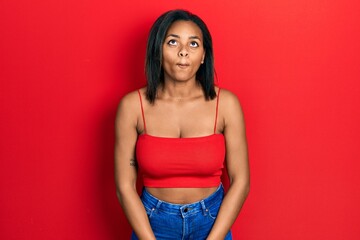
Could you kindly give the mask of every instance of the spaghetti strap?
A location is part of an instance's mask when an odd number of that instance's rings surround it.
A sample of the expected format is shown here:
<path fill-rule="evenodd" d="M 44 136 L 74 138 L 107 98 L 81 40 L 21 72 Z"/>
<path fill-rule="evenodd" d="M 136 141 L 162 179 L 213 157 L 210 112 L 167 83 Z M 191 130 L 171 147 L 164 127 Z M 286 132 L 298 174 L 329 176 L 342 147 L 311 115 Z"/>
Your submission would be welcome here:
<path fill-rule="evenodd" d="M 214 130 L 214 134 L 216 133 L 217 125 L 218 111 L 218 106 L 220 94 L 220 89 L 219 87 L 217 96 L 216 111 L 215 119 Z"/>
<path fill-rule="evenodd" d="M 141 94 L 139 88 L 138 90 L 139 98 L 141 107 L 142 115 L 143 122 L 144 126 L 144 133 L 146 133 L 146 125 L 144 112 L 142 100 Z"/>

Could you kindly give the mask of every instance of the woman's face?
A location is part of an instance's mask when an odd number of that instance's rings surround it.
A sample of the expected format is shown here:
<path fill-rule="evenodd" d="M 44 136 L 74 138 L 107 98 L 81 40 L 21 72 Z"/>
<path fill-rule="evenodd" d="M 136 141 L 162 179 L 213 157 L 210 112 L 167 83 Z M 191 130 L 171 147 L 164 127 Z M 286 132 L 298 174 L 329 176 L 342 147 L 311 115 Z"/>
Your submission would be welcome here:
<path fill-rule="evenodd" d="M 203 38 L 201 30 L 194 22 L 190 21 L 179 20 L 173 23 L 169 28 L 166 34 L 163 46 L 162 65 L 164 72 L 164 81 L 184 81 L 195 80 L 196 74 L 197 71 L 204 60 L 205 54 L 203 43 Z"/>

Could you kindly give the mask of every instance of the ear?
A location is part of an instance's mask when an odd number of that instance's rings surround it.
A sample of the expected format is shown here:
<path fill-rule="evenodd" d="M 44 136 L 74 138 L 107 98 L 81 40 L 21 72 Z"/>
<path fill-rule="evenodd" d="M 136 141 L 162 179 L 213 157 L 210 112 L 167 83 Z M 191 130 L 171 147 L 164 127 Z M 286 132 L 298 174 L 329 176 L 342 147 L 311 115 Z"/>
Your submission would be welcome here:
<path fill-rule="evenodd" d="M 204 62 L 205 56 L 205 50 L 202 57 L 201 64 L 205 63 Z"/>

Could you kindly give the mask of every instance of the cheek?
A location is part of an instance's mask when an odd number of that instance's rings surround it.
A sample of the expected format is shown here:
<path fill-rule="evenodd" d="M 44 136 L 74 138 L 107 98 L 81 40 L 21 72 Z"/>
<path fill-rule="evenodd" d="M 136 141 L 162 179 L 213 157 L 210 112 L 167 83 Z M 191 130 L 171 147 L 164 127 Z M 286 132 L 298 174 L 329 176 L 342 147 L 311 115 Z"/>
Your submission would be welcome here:
<path fill-rule="evenodd" d="M 198 54 L 195 59 L 195 61 L 197 64 L 201 64 L 201 63 L 203 59 L 203 55 L 202 54 Z"/>
<path fill-rule="evenodd" d="M 193 53 L 193 57 L 194 61 L 198 61 L 201 62 L 204 58 L 204 51 L 198 50 L 199 51 L 194 51 Z"/>
<path fill-rule="evenodd" d="M 163 51 L 162 57 L 163 59 L 164 64 L 166 62 L 174 62 L 174 60 L 176 57 L 176 55 L 174 55 L 175 53 L 171 51 L 167 50 L 168 51 Z"/>

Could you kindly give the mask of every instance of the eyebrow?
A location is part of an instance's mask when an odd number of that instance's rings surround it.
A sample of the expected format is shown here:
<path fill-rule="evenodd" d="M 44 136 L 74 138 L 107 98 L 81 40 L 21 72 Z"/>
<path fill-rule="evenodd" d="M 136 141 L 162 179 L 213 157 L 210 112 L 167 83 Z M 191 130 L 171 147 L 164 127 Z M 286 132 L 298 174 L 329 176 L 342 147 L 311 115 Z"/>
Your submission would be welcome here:
<path fill-rule="evenodd" d="M 166 36 L 166 38 L 171 37 L 180 38 L 180 36 L 175 34 L 170 34 Z M 200 37 L 196 36 L 190 36 L 189 39 L 197 39 L 201 41 Z"/>

